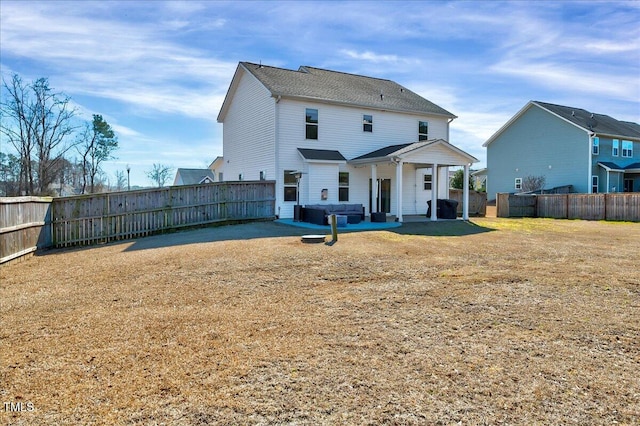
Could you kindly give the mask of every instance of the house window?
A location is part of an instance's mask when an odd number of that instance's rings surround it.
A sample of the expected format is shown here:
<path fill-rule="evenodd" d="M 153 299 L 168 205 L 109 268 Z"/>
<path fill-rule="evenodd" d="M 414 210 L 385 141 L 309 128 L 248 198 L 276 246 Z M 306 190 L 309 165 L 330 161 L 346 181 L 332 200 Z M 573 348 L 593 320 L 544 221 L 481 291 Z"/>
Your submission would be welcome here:
<path fill-rule="evenodd" d="M 221 182 L 223 181 L 223 172 L 219 172 L 218 177 L 218 181 Z"/>
<path fill-rule="evenodd" d="M 363 131 L 366 132 L 372 132 L 372 127 L 373 123 L 372 119 L 372 115 L 363 115 Z"/>
<path fill-rule="evenodd" d="M 428 122 L 424 121 L 419 121 L 418 138 L 419 141 L 427 140 L 428 138 Z"/>
<path fill-rule="evenodd" d="M 599 139 L 598 137 L 594 137 L 593 140 L 592 151 L 593 155 L 599 155 Z"/>
<path fill-rule="evenodd" d="M 432 188 L 432 175 L 430 174 L 426 175 L 425 173 L 423 182 L 424 180 L 423 187 L 424 185 L 424 190 L 431 190 Z"/>
<path fill-rule="evenodd" d="M 592 178 L 592 193 L 598 193 L 598 180 L 599 180 L 597 175 L 593 175 Z"/>
<path fill-rule="evenodd" d="M 515 178 L 515 190 L 521 191 L 522 189 L 522 178 Z"/>
<path fill-rule="evenodd" d="M 612 144 L 612 156 L 616 156 L 615 157 L 619 156 L 619 140 L 617 139 L 613 139 Z"/>
<path fill-rule="evenodd" d="M 294 174 L 296 172 L 293 170 L 284 170 L 284 201 L 297 201 L 297 181 Z"/>
<path fill-rule="evenodd" d="M 626 157 L 630 158 L 633 157 L 633 142 L 623 140 L 622 143 L 622 157 Z"/>
<path fill-rule="evenodd" d="M 339 201 L 343 202 L 349 201 L 349 172 L 339 172 Z"/>
<path fill-rule="evenodd" d="M 318 109 L 313 109 L 307 108 L 305 116 L 306 126 L 306 139 L 318 139 Z"/>

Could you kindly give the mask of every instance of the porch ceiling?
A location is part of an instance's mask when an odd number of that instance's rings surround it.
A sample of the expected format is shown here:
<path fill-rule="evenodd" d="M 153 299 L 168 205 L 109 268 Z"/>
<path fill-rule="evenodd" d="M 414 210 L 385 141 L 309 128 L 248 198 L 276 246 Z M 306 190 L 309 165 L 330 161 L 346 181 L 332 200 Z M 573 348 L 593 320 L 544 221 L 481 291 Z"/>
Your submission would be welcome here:
<path fill-rule="evenodd" d="M 435 139 L 433 140 L 397 145 L 393 145 L 373 151 L 348 161 L 349 164 L 360 165 L 403 161 L 403 163 L 429 166 L 436 163 L 442 166 L 461 166 L 473 163 L 480 161 L 479 160 L 442 139 Z"/>

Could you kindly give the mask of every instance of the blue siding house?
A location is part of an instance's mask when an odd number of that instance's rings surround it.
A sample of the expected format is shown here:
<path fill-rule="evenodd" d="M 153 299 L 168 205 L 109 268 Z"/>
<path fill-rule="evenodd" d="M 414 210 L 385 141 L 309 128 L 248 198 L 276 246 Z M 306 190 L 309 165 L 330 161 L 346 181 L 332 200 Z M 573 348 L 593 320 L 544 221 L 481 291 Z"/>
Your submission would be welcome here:
<path fill-rule="evenodd" d="M 584 193 L 617 192 L 640 192 L 640 124 L 620 121 L 606 115 L 594 113 L 578 108 L 557 105 L 536 101 L 531 101 L 484 143 L 487 150 L 487 199 L 495 199 L 497 193 L 508 193 L 521 192 L 523 182 L 529 177 L 544 177 L 546 190 L 570 186 L 572 192 Z"/>

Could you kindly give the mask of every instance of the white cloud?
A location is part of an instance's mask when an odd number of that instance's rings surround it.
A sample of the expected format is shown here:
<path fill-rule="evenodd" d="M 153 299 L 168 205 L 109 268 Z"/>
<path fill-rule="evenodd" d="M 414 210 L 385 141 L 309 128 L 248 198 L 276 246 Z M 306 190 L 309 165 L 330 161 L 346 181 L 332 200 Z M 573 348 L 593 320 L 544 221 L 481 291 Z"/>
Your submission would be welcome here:
<path fill-rule="evenodd" d="M 595 70 L 586 70 L 573 66 L 556 63 L 547 63 L 543 62 L 533 63 L 521 60 L 507 60 L 490 67 L 493 71 L 518 77 L 528 80 L 538 85 L 560 90 L 571 91 L 608 97 L 624 101 L 637 101 L 640 97 L 640 83 L 637 75 L 627 75 L 616 73 L 599 72 Z"/>
<path fill-rule="evenodd" d="M 397 55 L 385 55 L 377 54 L 373 52 L 369 51 L 359 52 L 352 50 L 342 49 L 341 52 L 342 53 L 349 58 L 359 60 L 376 63 L 380 63 L 387 62 L 396 63 L 401 61 Z"/>
<path fill-rule="evenodd" d="M 211 57 L 206 53 L 167 41 L 164 35 L 166 28 L 150 24 L 137 25 L 66 15 L 52 19 L 48 11 L 36 8 L 3 7 L 2 46 L 3 54 L 23 57 L 40 62 L 48 62 L 64 82 L 64 91 L 72 95 L 83 94 L 121 101 L 132 106 L 152 111 L 177 113 L 198 118 L 215 119 L 228 84 L 235 68 L 236 62 L 221 61 Z"/>

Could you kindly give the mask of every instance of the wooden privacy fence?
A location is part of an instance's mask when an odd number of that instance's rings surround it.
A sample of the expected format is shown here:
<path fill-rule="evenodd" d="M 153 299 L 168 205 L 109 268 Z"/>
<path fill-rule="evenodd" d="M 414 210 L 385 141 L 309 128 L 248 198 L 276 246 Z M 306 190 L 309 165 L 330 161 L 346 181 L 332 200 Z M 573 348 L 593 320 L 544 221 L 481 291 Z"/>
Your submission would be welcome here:
<path fill-rule="evenodd" d="M 181 186 L 133 191 L 97 194 L 59 198 L 33 197 L 0 198 L 0 264 L 23 256 L 41 248 L 86 245 L 140 237 L 188 227 L 236 221 L 273 219 L 275 215 L 275 181 L 243 181 Z"/>
<path fill-rule="evenodd" d="M 273 219 L 275 215 L 275 181 L 247 181 L 178 186 L 147 190 L 120 192 L 60 198 L 53 200 L 52 208 L 53 246 L 58 247 L 93 244 L 140 237 L 186 227 L 204 225 L 227 221 L 244 220 Z"/>
<path fill-rule="evenodd" d="M 469 215 L 474 216 L 486 216 L 487 196 L 486 192 L 481 192 L 469 190 Z M 463 190 L 457 189 L 449 189 L 449 195 L 451 199 L 458 201 L 457 213 L 460 217 L 463 212 Z"/>
<path fill-rule="evenodd" d="M 50 205 L 53 198 L 47 197 L 0 197 L 0 264 L 29 254 L 40 248 L 50 247 L 52 243 L 51 235 Z"/>
<path fill-rule="evenodd" d="M 640 193 L 611 193 L 607 194 L 551 194 L 529 195 L 498 194 L 497 205 L 497 217 L 534 217 L 597 220 L 630 221 L 640 221 Z"/>

